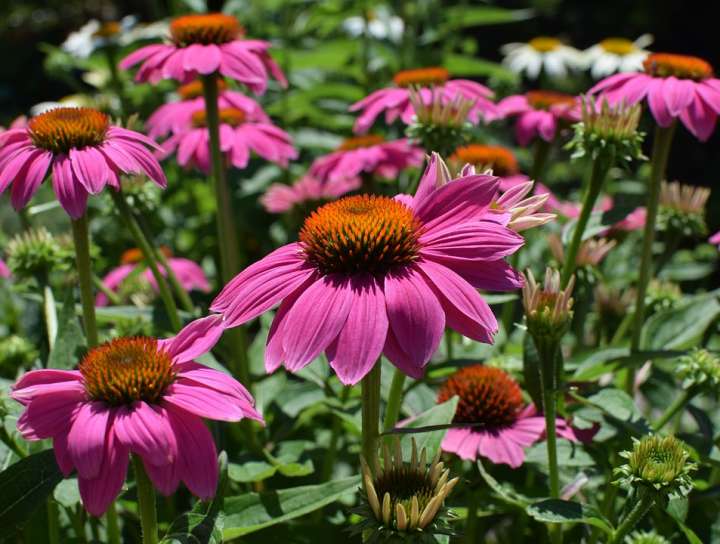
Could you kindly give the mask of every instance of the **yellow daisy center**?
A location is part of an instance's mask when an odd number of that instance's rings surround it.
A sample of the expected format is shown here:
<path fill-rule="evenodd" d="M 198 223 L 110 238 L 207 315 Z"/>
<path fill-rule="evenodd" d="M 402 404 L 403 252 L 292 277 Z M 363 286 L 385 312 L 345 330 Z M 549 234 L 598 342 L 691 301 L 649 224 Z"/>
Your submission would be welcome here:
<path fill-rule="evenodd" d="M 553 51 L 559 48 L 562 43 L 559 39 L 551 37 L 543 36 L 533 38 L 533 39 L 529 41 L 529 45 L 538 52 L 545 53 Z"/>

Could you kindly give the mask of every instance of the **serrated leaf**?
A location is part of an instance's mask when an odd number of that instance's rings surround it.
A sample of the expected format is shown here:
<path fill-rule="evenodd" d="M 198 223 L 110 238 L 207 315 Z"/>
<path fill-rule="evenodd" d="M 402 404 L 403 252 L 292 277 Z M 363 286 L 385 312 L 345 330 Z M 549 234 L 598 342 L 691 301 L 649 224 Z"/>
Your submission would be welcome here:
<path fill-rule="evenodd" d="M 265 528 L 294 519 L 319 509 L 337 500 L 344 495 L 355 491 L 360 481 L 358 475 L 346 479 L 332 481 L 317 485 L 301 486 L 289 489 L 269 491 L 260 493 L 249 493 L 225 499 L 225 525 L 222 536 L 226 539 L 230 539 L 255 532 Z"/>
<path fill-rule="evenodd" d="M 613 533 L 614 529 L 599 511 L 595 507 L 591 505 L 557 499 L 546 499 L 527 506 L 526 511 L 530 516 L 539 521 L 546 523 L 582 523 L 594 526 L 609 534 Z"/>
<path fill-rule="evenodd" d="M 21 528 L 39 506 L 44 504 L 46 497 L 50 495 L 57 484 L 62 480 L 63 476 L 56 463 L 54 451 L 50 449 L 27 456 L 0 473 L 0 526 L 4 531 L 13 528 Z"/>

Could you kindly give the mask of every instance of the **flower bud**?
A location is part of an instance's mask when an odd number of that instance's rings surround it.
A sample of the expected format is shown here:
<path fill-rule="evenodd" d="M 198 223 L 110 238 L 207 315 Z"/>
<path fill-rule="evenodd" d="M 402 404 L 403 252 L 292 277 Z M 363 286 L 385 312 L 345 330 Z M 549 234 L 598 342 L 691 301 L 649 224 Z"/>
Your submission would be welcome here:
<path fill-rule="evenodd" d="M 700 387 L 708 390 L 708 392 L 717 392 L 718 385 L 720 385 L 720 358 L 704 349 L 700 349 L 696 348 L 684 356 L 680 357 L 676 370 L 676 374 L 682 382 L 682 388 L 687 389 L 694 387 Z"/>
<path fill-rule="evenodd" d="M 440 96 L 433 91 L 433 97 L 428 103 L 416 89 L 409 89 L 411 102 L 415 112 L 415 118 L 406 130 L 407 137 L 419 143 L 427 153 L 434 151 L 447 158 L 454 150 L 468 141 L 471 126 L 467 119 L 469 112 L 476 102 L 459 95 L 444 104 Z"/>
<path fill-rule="evenodd" d="M 674 182 L 662 182 L 659 201 L 658 220 L 658 229 L 678 238 L 689 237 L 697 237 L 702 238 L 707 235 L 707 227 L 705 219 L 705 206 L 710 195 L 710 189 L 682 184 L 676 181 Z"/>
<path fill-rule="evenodd" d="M 670 544 L 670 541 L 653 530 L 649 531 L 636 531 L 627 536 L 624 541 L 625 544 Z"/>
<path fill-rule="evenodd" d="M 27 231 L 12 238 L 7 246 L 8 260 L 8 265 L 15 277 L 26 279 L 35 278 L 46 279 L 51 272 L 59 267 L 63 261 L 65 251 L 57 239 L 45 228 L 41 228 Z"/>

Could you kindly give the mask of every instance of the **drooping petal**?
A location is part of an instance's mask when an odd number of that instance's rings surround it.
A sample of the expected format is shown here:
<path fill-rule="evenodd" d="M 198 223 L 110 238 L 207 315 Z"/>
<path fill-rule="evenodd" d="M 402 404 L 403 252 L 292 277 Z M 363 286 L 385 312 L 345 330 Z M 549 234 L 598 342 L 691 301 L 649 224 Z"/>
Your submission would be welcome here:
<path fill-rule="evenodd" d="M 67 448 L 67 433 L 61 433 L 53 436 L 53 447 L 57 464 L 64 476 L 67 477 L 71 474 L 74 469 L 73 463 Z"/>
<path fill-rule="evenodd" d="M 163 404 L 181 408 L 188 412 L 204 418 L 225 421 L 238 421 L 246 417 L 242 406 L 248 403 L 240 403 L 236 397 L 228 395 L 214 389 L 203 387 L 199 387 L 190 380 L 178 379 L 166 389 L 163 399 Z"/>
<path fill-rule="evenodd" d="M 343 329 L 327 350 L 328 360 L 342 383 L 346 385 L 353 385 L 360 381 L 373 367 L 382 352 L 387 337 L 388 320 L 384 297 L 381 288 L 372 276 L 359 275 L 351 280 L 350 288 L 354 293 L 354 300 Z"/>
<path fill-rule="evenodd" d="M 130 406 L 122 406 L 117 410 L 113 426 L 114 431 L 118 441 L 132 452 L 140 456 L 149 464 L 160 466 L 173 462 L 177 455 L 177 446 L 174 435 L 167 419 L 154 407 L 143 401 L 136 401 Z"/>
<path fill-rule="evenodd" d="M 476 262 L 497 260 L 513 253 L 523 245 L 525 239 L 515 232 L 497 223 L 490 221 L 467 222 L 452 228 L 424 233 L 420 240 L 424 247 L 420 250 L 422 255 L 432 260 L 442 259 L 446 262 L 462 261 L 469 262 Z"/>
<path fill-rule="evenodd" d="M 82 405 L 75 415 L 74 421 L 68 435 L 68 450 L 80 477 L 85 478 L 97 478 L 107 452 L 108 434 L 113 434 L 107 432 L 108 424 L 111 418 L 111 410 L 101 402 L 91 402 Z"/>
<path fill-rule="evenodd" d="M 210 74 L 216 71 L 219 67 L 222 59 L 221 50 L 216 44 L 191 44 L 184 49 L 183 66 L 186 71 L 194 71 L 204 75 Z"/>
<path fill-rule="evenodd" d="M 479 454 L 497 464 L 506 464 L 513 468 L 519 467 L 523 464 L 525 457 L 525 453 L 523 447 L 503 434 L 495 432 L 487 432 L 482 434 L 478 446 Z"/>
<path fill-rule="evenodd" d="M 110 176 L 109 169 L 104 156 L 99 150 L 91 146 L 80 149 L 72 148 L 69 153 L 69 159 L 71 163 L 75 177 L 90 194 L 97 194 L 101 192 Z"/>
<path fill-rule="evenodd" d="M 113 432 L 109 432 L 103 451 L 98 454 L 102 461 L 95 477 L 89 478 L 82 475 L 79 470 L 78 483 L 81 497 L 86 510 L 94 516 L 101 516 L 120 492 L 126 478 L 129 455 L 128 449 L 117 441 Z"/>
<path fill-rule="evenodd" d="M 71 370 L 44 369 L 40 370 L 36 370 L 25 373 L 12 387 L 12 392 L 10 396 L 15 400 L 25 405 L 37 396 L 56 391 L 60 385 L 62 390 L 67 390 L 74 389 L 76 384 L 82 388 L 80 372 Z"/>
<path fill-rule="evenodd" d="M 221 337 L 225 329 L 225 325 L 222 316 L 216 315 L 210 315 L 203 318 L 197 319 L 186 325 L 175 337 L 158 341 L 158 348 L 166 350 L 176 363 L 190 361 L 210 351 Z"/>
<path fill-rule="evenodd" d="M 60 203 L 67 213 L 74 219 L 78 219 L 84 214 L 87 205 L 88 193 L 82 185 L 74 177 L 70 160 L 65 156 L 57 156 L 53 163 L 53 188 Z"/>
<path fill-rule="evenodd" d="M 44 151 L 35 156 L 32 160 L 28 162 L 24 170 L 24 178 L 21 183 L 16 181 L 13 185 L 11 195 L 11 202 L 16 211 L 24 208 L 38 189 L 45 178 L 53 157 L 52 153 L 48 151 Z"/>
<path fill-rule="evenodd" d="M 57 390 L 52 393 L 38 396 L 32 400 L 18 419 L 17 427 L 22 436 L 28 440 L 36 440 L 48 438 L 61 434 L 66 434 L 73 422 L 75 415 L 83 404 L 84 400 L 84 393 L 76 390 Z"/>

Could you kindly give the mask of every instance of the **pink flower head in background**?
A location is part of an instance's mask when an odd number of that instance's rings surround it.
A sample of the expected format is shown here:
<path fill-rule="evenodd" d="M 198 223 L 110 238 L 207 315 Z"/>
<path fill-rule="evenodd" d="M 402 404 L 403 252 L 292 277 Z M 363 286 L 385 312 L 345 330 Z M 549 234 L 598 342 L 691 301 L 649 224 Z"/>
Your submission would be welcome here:
<path fill-rule="evenodd" d="M 358 177 L 339 178 L 334 180 L 322 181 L 310 175 L 306 175 L 291 185 L 277 184 L 272 184 L 260 200 L 265 209 L 270 213 L 284 213 L 296 206 L 307 204 L 315 204 L 325 200 L 333 200 L 349 192 L 359 189 L 363 181 Z"/>
<path fill-rule="evenodd" d="M 525 406 L 519 385 L 510 375 L 498 368 L 478 364 L 462 368 L 451 375 L 441 387 L 438 396 L 438 402 L 444 402 L 455 396 L 459 399 L 453 423 L 468 426 L 448 429 L 441 446 L 444 451 L 454 453 L 463 459 L 474 461 L 481 457 L 487 458 L 496 464 L 505 464 L 515 468 L 521 466 L 525 459 L 525 448 L 542 439 L 546 429 L 544 417 L 537 414 L 533 405 Z M 575 439 L 575 435 L 564 420 L 557 419 L 558 434 L 564 438 Z"/>
<path fill-rule="evenodd" d="M 643 62 L 644 72 L 638 73 L 620 73 L 602 80 L 589 90 L 590 94 L 599 94 L 613 104 L 623 101 L 631 105 L 646 99 L 653 117 L 659 126 L 668 127 L 678 118 L 689 131 L 701 141 L 707 140 L 714 130 L 718 114 L 720 114 L 720 80 L 714 77 L 712 66 L 702 59 L 696 57 L 664 53 L 652 53 Z"/>
<path fill-rule="evenodd" d="M 545 207 L 547 211 L 556 213 L 566 218 L 573 219 L 579 217 L 582 208 L 582 204 L 578 202 L 562 200 L 555 195 L 548 187 L 543 184 L 538 182 L 535 186 L 535 195 L 547 195 L 547 201 Z M 596 203 L 593 212 L 606 212 L 613 208 L 613 198 L 604 194 Z"/>
<path fill-rule="evenodd" d="M 265 122 L 251 121 L 244 109 L 232 108 L 220 109 L 220 148 L 227 161 L 237 168 L 242 169 L 247 167 L 252 151 L 265 160 L 287 167 L 289 160 L 297 158 L 297 153 L 288 134 L 277 126 Z M 162 160 L 176 151 L 178 164 L 185 167 L 194 167 L 207 174 L 210 169 L 210 152 L 206 113 L 203 109 L 192 114 L 190 123 L 185 130 L 174 134 L 163 143 L 159 156 Z"/>
<path fill-rule="evenodd" d="M 717 245 L 720 247 L 720 231 L 718 231 L 718 232 L 711 236 L 708 241 L 712 244 Z"/>
<path fill-rule="evenodd" d="M 628 231 L 634 231 L 643 229 L 646 222 L 647 211 L 645 207 L 638 207 L 630 213 L 623 219 L 612 226 L 612 230 Z"/>
<path fill-rule="evenodd" d="M 523 147 L 529 145 L 533 139 L 538 137 L 548 142 L 554 139 L 561 121 L 573 122 L 579 120 L 579 113 L 576 98 L 570 95 L 553 91 L 538 90 L 530 91 L 523 95 L 514 95 L 501 100 L 497 105 L 500 116 L 505 117 L 518 117 L 515 126 L 516 138 Z"/>
<path fill-rule="evenodd" d="M 242 385 L 227 374 L 208 368 L 192 360 L 210 351 L 221 335 L 224 327 L 220 317 L 212 316 L 192 322 L 173 338 L 165 340 L 142 337 L 116 339 L 90 350 L 80 363 L 78 370 L 38 370 L 25 373 L 13 387 L 12 397 L 25 407 L 18 421 L 18 430 L 26 440 L 52 439 L 58 466 L 66 476 L 77 469 L 80 493 L 87 512 L 100 516 L 120 492 L 126 477 L 129 454 L 134 453 L 140 457 L 154 486 L 165 495 L 173 494 L 182 480 L 190 491 L 204 501 L 213 496 L 217 485 L 217 455 L 212 435 L 201 419 L 236 421 L 247 418 L 264 421 L 253 406 L 254 400 Z"/>
<path fill-rule="evenodd" d="M 12 184 L 11 201 L 16 210 L 23 208 L 33 196 L 51 168 L 53 188 L 61 205 L 72 218 L 76 219 L 83 215 L 86 209 L 88 196 L 100 193 L 106 185 L 116 189 L 120 188 L 119 174 L 145 174 L 162 187 L 166 186 L 166 178 L 157 160 L 147 148 L 159 149 L 156 143 L 142 134 L 123 128 L 111 125 L 107 115 L 91 108 L 68 108 L 63 107 L 51 110 L 30 119 L 26 127 L 8 130 L 0 135 L 0 194 Z"/>
<path fill-rule="evenodd" d="M 268 53 L 270 42 L 243 39 L 244 30 L 234 16 L 220 13 L 186 15 L 175 18 L 170 24 L 170 43 L 147 45 L 130 54 L 119 63 L 120 68 L 128 69 L 137 64 L 142 63 L 135 77 L 136 81 L 156 83 L 162 79 L 173 79 L 185 84 L 200 75 L 218 73 L 246 85 L 253 93 L 262 94 L 267 89 L 268 71 L 281 85 L 286 86 L 287 82 L 281 70 Z"/>
<path fill-rule="evenodd" d="M 121 265 L 113 269 L 102 279 L 102 283 L 111 291 L 118 292 L 124 282 L 138 271 L 141 278 L 157 293 L 158 288 L 155 278 L 151 270 L 143 265 L 144 258 L 140 249 L 131 249 L 124 252 L 121 259 Z M 201 267 L 196 263 L 188 259 L 173 257 L 168 248 L 161 248 L 170 267 L 184 290 L 189 291 L 196 289 L 205 292 L 210 292 L 210 285 Z M 109 302 L 106 294 L 99 292 L 96 297 L 96 306 L 106 306 Z M 164 267 L 159 265 L 160 272 L 163 276 L 167 275 Z"/>
<path fill-rule="evenodd" d="M 540 212 L 547 206 L 548 194 L 539 194 L 527 197 L 533 190 L 534 182 L 529 180 L 522 183 L 516 184 L 505 191 L 493 202 L 491 209 L 498 217 L 500 223 L 517 232 L 540 226 L 556 219 L 556 215 L 552 213 Z"/>
<path fill-rule="evenodd" d="M 421 166 L 425 155 L 421 149 L 412 145 L 405 139 L 390 141 L 385 141 L 383 137 L 378 135 L 366 135 L 346 139 L 336 151 L 316 159 L 310 168 L 309 174 L 321 180 L 333 181 L 349 177 L 356 177 L 363 173 L 375 175 L 384 178 L 395 178 L 404 168 Z"/>
<path fill-rule="evenodd" d="M 178 133 L 184 131 L 192 122 L 193 113 L 204 110 L 205 106 L 201 81 L 195 80 L 178 88 L 177 92 L 182 100 L 167 103 L 159 107 L 146 121 L 149 137 L 156 139 L 164 137 L 171 133 Z M 249 121 L 270 124 L 270 119 L 259 104 L 252 99 L 239 92 L 227 89 L 226 81 L 218 79 L 219 89 L 218 105 L 219 109 L 234 108 L 244 111 Z"/>
<path fill-rule="evenodd" d="M 380 114 L 385 112 L 385 121 L 389 124 L 400 118 L 404 124 L 410 124 L 415 114 L 410 98 L 410 89 L 416 89 L 424 103 L 429 104 L 439 95 L 441 105 L 450 103 L 459 96 L 474 102 L 468 113 L 468 120 L 477 125 L 481 118 L 487 121 L 494 119 L 497 113 L 496 106 L 491 100 L 493 94 L 490 89 L 474 81 L 462 79 L 449 79 L 449 73 L 445 68 L 434 67 L 400 71 L 392 78 L 395 86 L 378 90 L 351 106 L 350 112 L 362 111 L 355 124 L 354 133 L 366 133 Z"/>
<path fill-rule="evenodd" d="M 459 172 L 466 165 L 472 165 L 478 172 L 491 169 L 493 175 L 500 178 L 500 191 L 506 191 L 517 184 L 526 182 L 530 179 L 521 172 L 516 158 L 512 150 L 504 146 L 496 145 L 472 144 L 458 147 L 450 157 L 448 162 L 454 171 Z"/>
<path fill-rule="evenodd" d="M 344 385 L 358 383 L 373 367 L 381 353 L 409 376 L 420 377 L 437 347 L 447 326 L 476 341 L 491 343 L 498 327 L 494 314 L 476 289 L 512 290 L 522 286 L 522 277 L 503 260 L 525 243 L 521 236 L 496 221 L 489 207 L 497 194 L 499 178 L 485 175 L 466 176 L 450 182 L 443 173 L 448 171 L 437 154 L 433 154 L 414 197 L 402 194 L 395 198 L 373 195 L 349 196 L 322 206 L 306 219 L 297 242 L 285 245 L 249 267 L 228 283 L 211 305 L 211 310 L 222 313 L 229 328 L 243 324 L 281 303 L 270 330 L 265 355 L 266 371 L 271 372 L 282 366 L 295 373 L 324 351 L 332 367 Z"/>
<path fill-rule="evenodd" d="M 0 259 L 0 278 L 8 278 L 12 275 L 8 267 L 2 259 Z"/>

